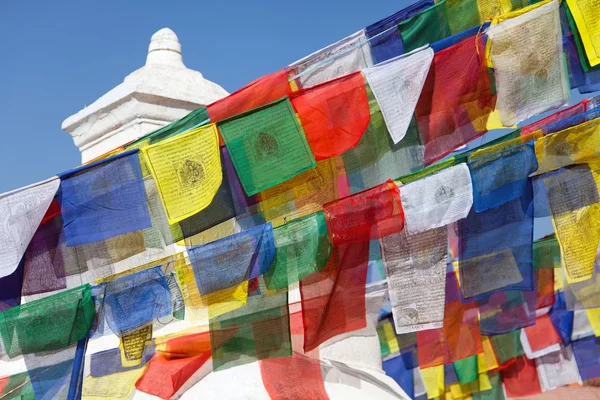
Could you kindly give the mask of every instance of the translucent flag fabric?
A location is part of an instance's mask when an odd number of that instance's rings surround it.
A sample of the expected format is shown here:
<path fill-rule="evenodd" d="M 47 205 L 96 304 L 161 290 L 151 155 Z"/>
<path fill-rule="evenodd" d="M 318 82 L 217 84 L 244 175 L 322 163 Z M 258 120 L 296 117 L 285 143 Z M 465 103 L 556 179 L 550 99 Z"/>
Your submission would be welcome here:
<path fill-rule="evenodd" d="M 15 307 L 0 313 L 0 336 L 2 340 L 3 353 L 12 359 L 20 355 L 63 349 L 74 343 L 87 336 L 95 317 L 95 309 L 91 294 L 91 288 L 89 284 Z"/>
<path fill-rule="evenodd" d="M 207 244 L 189 248 L 188 253 L 193 266 L 198 290 L 204 295 L 236 286 L 247 280 L 255 278 L 267 272 L 275 257 L 275 247 L 272 224 L 268 223 Z"/>
<path fill-rule="evenodd" d="M 467 216 L 471 209 L 473 202 L 473 195 L 471 177 L 467 164 L 463 163 L 443 169 L 432 175 L 413 181 L 401 186 L 401 198 L 406 224 L 407 233 L 413 234 L 448 225 Z"/>
<path fill-rule="evenodd" d="M 561 338 L 563 346 L 566 346 L 570 344 L 573 331 L 574 316 L 574 312 L 567 309 L 564 294 L 563 292 L 556 292 L 556 300 L 549 312 L 549 316 L 557 333 L 558 333 Z"/>
<path fill-rule="evenodd" d="M 351 193 L 355 193 L 383 183 L 392 177 L 403 176 L 423 166 L 423 159 L 424 149 L 421 143 L 420 136 L 415 120 L 412 119 L 405 136 L 398 144 L 394 143 L 388 132 L 378 103 L 369 87 L 367 87 L 371 117 L 370 124 L 357 145 L 342 154 L 346 174 Z"/>
<path fill-rule="evenodd" d="M 287 293 L 275 294 L 268 296 L 263 293 L 248 296 L 248 302 L 245 307 L 219 316 L 210 320 L 210 340 L 212 352 L 213 369 L 217 371 L 255 361 L 264 359 L 291 356 L 292 352 L 290 333 L 290 326 Z"/>
<path fill-rule="evenodd" d="M 597 42 L 597 38 L 600 32 L 596 22 L 598 18 L 597 11 L 593 2 L 584 0 L 568 0 L 567 3 L 569 9 L 572 14 L 577 26 L 577 30 L 581 36 L 587 59 L 591 67 L 600 64 L 600 47 Z"/>
<path fill-rule="evenodd" d="M 593 274 L 597 251 L 600 240 L 600 230 L 597 226 L 600 210 L 600 196 L 598 192 L 598 185 L 600 177 L 597 172 L 592 170 L 586 165 L 578 165 L 542 175 L 543 180 L 546 190 L 552 220 L 561 250 L 561 255 L 567 282 L 580 282 L 590 279 Z"/>
<path fill-rule="evenodd" d="M 552 352 L 557 349 L 559 349 L 560 338 L 554 327 L 550 318 L 547 314 L 536 317 L 536 323 L 521 330 L 521 339 L 527 357 L 531 359 L 538 358 L 537 356 L 542 356 Z M 523 343 L 523 335 L 525 335 L 529 349 Z"/>
<path fill-rule="evenodd" d="M 308 56 L 291 64 L 288 68 L 289 72 L 299 88 L 308 88 L 329 81 L 347 74 L 359 71 L 372 66 L 373 62 L 370 49 L 368 45 L 364 30 L 359 31 Z"/>
<path fill-rule="evenodd" d="M 329 399 L 325 386 L 320 361 L 294 352 L 293 357 L 273 358 L 265 359 L 259 361 L 260 370 L 263 383 L 271 399 L 276 400 L 299 399 L 312 399 L 325 400 Z"/>
<path fill-rule="evenodd" d="M 121 351 L 119 348 L 114 348 L 94 353 L 90 355 L 89 364 L 89 377 L 101 377 L 117 373 L 131 371 L 139 368 L 146 364 L 148 360 L 152 357 L 155 351 L 155 345 L 145 346 L 142 359 L 141 365 L 127 366 L 122 366 Z"/>
<path fill-rule="evenodd" d="M 333 246 L 350 243 L 367 241 L 381 238 L 402 230 L 404 226 L 404 216 L 401 204 L 398 187 L 393 181 L 389 181 L 373 188 L 324 205 L 324 212 Z"/>
<path fill-rule="evenodd" d="M 551 1 L 516 17 L 504 20 L 488 29 L 486 33 L 491 43 L 490 57 L 494 70 L 496 87 L 498 92 L 496 107 L 500 114 L 500 120 L 504 126 L 511 126 L 532 116 L 562 106 L 568 102 L 570 91 L 568 79 L 562 57 L 562 39 L 559 14 L 559 1 Z"/>
<path fill-rule="evenodd" d="M 316 166 L 314 158 L 289 99 L 284 98 L 277 101 L 223 121 L 218 126 L 243 187 L 247 195 L 252 195 L 276 185 L 303 172 Z"/>
<path fill-rule="evenodd" d="M 207 106 L 208 113 L 211 122 L 216 123 L 258 107 L 268 104 L 291 94 L 292 90 L 288 82 L 287 72 L 283 69 L 263 76 L 253 81 L 222 99 L 212 103 Z"/>
<path fill-rule="evenodd" d="M 513 398 L 529 396 L 541 393 L 541 388 L 536 367 L 534 360 L 530 360 L 523 356 L 517 357 L 515 362 L 501 371 L 502 379 L 507 396 Z"/>
<path fill-rule="evenodd" d="M 156 182 L 159 194 L 163 203 L 170 224 L 178 222 L 193 215 L 209 206 L 221 185 L 223 177 L 220 160 L 218 132 L 215 123 L 194 129 L 189 132 L 148 147 L 144 148 L 144 156 Z"/>
<path fill-rule="evenodd" d="M 61 189 L 59 197 L 67 245 L 72 246 L 87 244 L 108 239 L 115 236 L 151 227 L 151 222 L 148 210 L 137 150 L 132 150 L 107 159 L 60 174 L 61 182 Z"/>
<path fill-rule="evenodd" d="M 370 113 L 368 97 L 364 78 L 361 72 L 356 72 L 295 93 L 291 100 L 300 120 L 308 142 L 316 160 L 320 160 L 338 155 L 355 146 L 361 139 L 370 121 Z"/>
<path fill-rule="evenodd" d="M 439 160 L 457 148 L 485 133 L 488 117 L 494 109 L 495 100 L 485 61 L 483 40 L 480 35 L 476 35 L 447 48 L 435 54 L 423 89 L 415 110 L 416 120 L 425 145 L 425 164 L 429 165 Z M 435 8 L 445 3 L 437 3 Z"/>
<path fill-rule="evenodd" d="M 128 399 L 132 397 L 134 393 L 136 381 L 145 373 L 145 368 L 138 368 L 99 377 L 85 376 L 83 380 L 82 393 L 83 398 L 92 400 L 109 399 Z"/>
<path fill-rule="evenodd" d="M 374 63 L 376 64 L 381 63 L 404 53 L 404 46 L 402 38 L 397 28 L 398 23 L 409 18 L 427 8 L 433 6 L 434 2 L 431 0 L 420 0 L 405 8 L 365 28 L 366 35 L 369 39 L 369 43 Z"/>
<path fill-rule="evenodd" d="M 580 164 L 592 161 L 600 154 L 600 119 L 594 119 L 544 137 L 535 142 L 535 151 L 538 162 L 538 169 L 536 174 L 541 174 L 574 164 Z"/>
<path fill-rule="evenodd" d="M 524 353 L 520 339 L 520 330 L 516 330 L 511 332 L 497 335 L 489 336 L 493 347 L 494 352 L 497 358 L 500 368 L 503 369 L 511 363 L 518 357 L 524 356 Z"/>
<path fill-rule="evenodd" d="M 163 140 L 165 140 L 190 130 L 204 123 L 208 122 L 209 118 L 207 109 L 205 107 L 201 107 L 180 118 L 142 138 L 149 139 L 149 144 L 154 144 Z M 137 141 L 125 147 L 129 149 L 131 145 L 135 145 L 139 141 Z"/>
<path fill-rule="evenodd" d="M 383 361 L 382 367 L 386 374 L 394 379 L 411 399 L 414 398 L 414 369 L 418 367 L 418 360 L 417 360 L 414 352 L 410 351 L 406 351 L 392 358 Z"/>
<path fill-rule="evenodd" d="M 442 327 L 444 319 L 444 304 L 446 280 L 447 248 L 447 227 L 438 228 L 408 236 L 405 230 L 381 239 L 381 251 L 385 266 L 392 311 L 394 318 L 396 332 L 400 334 L 415 331 Z"/>
<path fill-rule="evenodd" d="M 600 377 L 600 361 L 597 356 L 600 349 L 600 338 L 595 336 L 578 340 L 572 341 L 572 348 L 578 368 L 582 380 L 587 380 Z"/>
<path fill-rule="evenodd" d="M 332 250 L 324 214 L 321 212 L 294 221 L 274 229 L 273 233 L 275 246 L 275 255 L 274 260 L 265 276 L 265 283 L 268 289 L 283 289 L 303 279 L 310 274 L 321 270 L 329 260 Z"/>
<path fill-rule="evenodd" d="M 536 365 L 542 391 L 547 391 L 575 383 L 580 382 L 581 380 L 575 359 L 571 347 L 561 347 L 560 351 L 552 353 L 536 359 Z"/>
<path fill-rule="evenodd" d="M 469 162 L 469 167 L 473 184 L 473 207 L 476 212 L 480 213 L 492 208 L 496 208 L 507 202 L 521 197 L 532 184 L 528 177 L 532 173 L 536 171 L 538 166 L 532 142 L 510 148 Z"/>
<path fill-rule="evenodd" d="M 420 48 L 408 54 L 394 58 L 362 71 L 379 105 L 388 130 L 395 144 L 399 143 L 405 136 L 412 118 L 413 113 L 433 59 L 433 50 L 429 48 Z"/>
<path fill-rule="evenodd" d="M 555 133 L 583 123 L 600 117 L 600 109 L 595 108 L 590 110 L 589 110 L 573 116 L 556 122 L 548 125 L 544 130 L 548 134 Z"/>
<path fill-rule="evenodd" d="M 15 272 L 28 245 L 35 233 L 37 228 L 53 200 L 61 181 L 55 178 L 48 180 L 0 195 L 0 226 L 3 226 L 0 230 L 0 278 L 8 276 Z"/>
<path fill-rule="evenodd" d="M 582 101 L 574 105 L 567 107 L 556 112 L 546 117 L 525 126 L 521 127 L 521 136 L 524 136 L 538 130 L 546 131 L 547 127 L 562 120 L 567 119 L 576 115 L 582 113 L 586 111 L 586 101 Z"/>
<path fill-rule="evenodd" d="M 118 335 L 143 326 L 150 323 L 155 319 L 166 317 L 172 313 L 172 305 L 171 296 L 167 279 L 160 267 L 156 267 L 106 282 L 104 298 L 105 308 L 105 316 L 108 324 L 113 332 Z"/>

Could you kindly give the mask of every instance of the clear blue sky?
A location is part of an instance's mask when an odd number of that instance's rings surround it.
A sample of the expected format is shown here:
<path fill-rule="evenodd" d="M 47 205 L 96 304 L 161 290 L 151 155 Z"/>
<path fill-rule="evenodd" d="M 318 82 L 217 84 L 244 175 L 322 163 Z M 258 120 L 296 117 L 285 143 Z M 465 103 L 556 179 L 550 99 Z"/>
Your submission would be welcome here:
<path fill-rule="evenodd" d="M 125 76 L 144 64 L 151 35 L 162 27 L 174 29 L 181 43 L 184 63 L 231 92 L 255 78 L 278 69 L 406 6 L 413 1 L 379 0 L 371 3 L 343 0 L 309 0 L 293 3 L 279 0 L 259 1 L 144 1 L 128 2 L 112 0 L 94 1 L 29 1 L 7 0 L 0 2 L 0 120 L 2 140 L 0 148 L 0 193 L 50 177 L 58 172 L 80 165 L 80 155 L 69 134 L 60 129 L 63 120 L 89 104 L 121 82 Z"/>

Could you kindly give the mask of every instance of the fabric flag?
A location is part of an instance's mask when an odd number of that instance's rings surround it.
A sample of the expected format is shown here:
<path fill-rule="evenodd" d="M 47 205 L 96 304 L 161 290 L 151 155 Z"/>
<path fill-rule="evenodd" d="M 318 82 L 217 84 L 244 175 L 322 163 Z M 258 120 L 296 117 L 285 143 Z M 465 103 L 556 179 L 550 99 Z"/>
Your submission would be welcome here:
<path fill-rule="evenodd" d="M 600 108 L 595 108 L 585 112 L 557 122 L 548 125 L 545 130 L 546 134 L 549 134 L 561 131 L 569 128 L 600 117 Z"/>
<path fill-rule="evenodd" d="M 399 344 L 395 333 L 392 318 L 381 320 L 378 323 L 377 331 L 380 344 L 380 348 L 382 357 L 384 358 L 390 355 L 400 352 Z M 416 341 L 416 335 L 415 338 Z"/>
<path fill-rule="evenodd" d="M 593 271 L 590 279 L 578 282 L 567 283 L 562 281 L 565 301 L 566 300 L 566 308 L 570 310 L 579 309 L 585 309 L 589 311 L 600 307 L 600 252 L 597 252 Z"/>
<path fill-rule="evenodd" d="M 151 224 L 141 172 L 137 150 L 125 152 L 113 157 L 60 174 L 61 186 L 59 197 L 67 245 L 74 246 L 96 242 L 108 239 L 115 236 L 151 227 Z"/>
<path fill-rule="evenodd" d="M 187 381 L 211 358 L 210 332 L 199 333 L 171 338 L 165 341 L 150 360 L 147 369 L 135 384 L 135 389 L 165 399 L 171 399 Z"/>
<path fill-rule="evenodd" d="M 288 67 L 289 74 L 295 75 L 292 78 L 299 88 L 308 88 L 337 78 L 347 74 L 359 71 L 372 66 L 373 62 L 370 49 L 363 29 L 300 60 L 295 62 Z"/>
<path fill-rule="evenodd" d="M 569 99 L 570 89 L 562 57 L 562 39 L 559 14 L 559 1 L 551 1 L 525 13 L 492 26 L 485 32 L 491 41 L 490 59 L 494 69 L 496 87 L 498 92 L 496 108 L 499 112 L 502 125 L 512 126 L 534 115 L 565 105 Z"/>
<path fill-rule="evenodd" d="M 532 290 L 516 290 L 498 291 L 485 298 L 478 300 L 481 317 L 480 325 L 482 333 L 489 335 L 499 335 L 529 326 L 535 323 L 536 316 L 537 294 L 537 287 Z"/>
<path fill-rule="evenodd" d="M 362 71 L 379 105 L 388 130 L 395 144 L 399 143 L 405 136 L 430 67 L 433 57 L 433 51 L 430 47 L 417 49 L 408 54 L 397 57 Z"/>
<path fill-rule="evenodd" d="M 435 54 L 423 89 L 415 110 L 416 120 L 425 145 L 425 164 L 429 165 L 439 160 L 457 148 L 485 133 L 488 118 L 494 107 L 495 101 L 484 57 L 483 37 L 475 35 L 443 50 Z M 436 7 L 443 3 L 437 3 Z"/>
<path fill-rule="evenodd" d="M 524 136 L 533 132 L 539 130 L 545 131 L 548 126 L 558 122 L 562 120 L 567 119 L 574 116 L 586 111 L 587 100 L 584 100 L 576 104 L 568 107 L 567 107 L 556 112 L 544 118 L 522 127 L 521 130 L 521 136 Z"/>
<path fill-rule="evenodd" d="M 555 278 L 554 270 L 560 268 L 560 252 L 558 244 L 555 238 L 551 237 L 535 241 L 533 244 L 533 257 L 534 279 L 534 285 L 537 290 L 537 296 L 536 309 L 544 309 L 551 306 L 555 303 Z"/>
<path fill-rule="evenodd" d="M 529 396 L 541 393 L 541 388 L 536 367 L 534 360 L 530 360 L 523 356 L 517 357 L 515 362 L 501 371 L 502 379 L 508 397 L 513 398 Z"/>
<path fill-rule="evenodd" d="M 475 303 L 462 304 L 457 294 L 457 283 L 454 271 L 447 273 L 446 292 L 446 301 L 444 313 L 443 328 L 426 330 L 417 332 L 417 343 L 419 363 L 420 368 L 426 368 L 453 362 L 457 360 L 475 355 L 483 352 L 479 326 L 478 310 Z"/>
<path fill-rule="evenodd" d="M 535 360 L 542 391 L 547 391 L 571 384 L 581 382 L 581 378 L 577 366 L 571 347 L 561 347 L 560 351 L 546 355 Z"/>
<path fill-rule="evenodd" d="M 236 116 L 219 123 L 219 129 L 224 140 L 238 175 L 245 191 L 248 195 L 252 195 L 282 182 L 316 166 L 315 161 L 289 99 L 283 98 L 280 100 Z"/>
<path fill-rule="evenodd" d="M 361 72 L 356 72 L 295 93 L 292 97 L 292 104 L 298 114 L 308 142 L 316 160 L 320 160 L 338 155 L 358 144 L 370 123 L 370 112 L 367 92 L 364 78 Z"/>
<path fill-rule="evenodd" d="M 573 330 L 574 315 L 574 311 L 567 310 L 565 301 L 564 292 L 556 292 L 556 300 L 549 312 L 550 318 L 556 331 L 559 335 L 564 346 L 568 346 L 570 343 Z"/>
<path fill-rule="evenodd" d="M 216 371 L 247 363 L 269 358 L 292 356 L 287 292 L 268 296 L 263 293 L 258 293 L 248 297 L 248 302 L 245 307 L 222 315 L 210 320 L 210 340 L 212 352 L 213 368 Z"/>
<path fill-rule="evenodd" d="M 95 309 L 91 294 L 91 285 L 85 285 L 21 305 L 0 313 L 0 335 L 3 345 L 3 353 L 11 359 L 21 355 L 62 349 L 74 344 L 88 335 L 95 317 Z"/>
<path fill-rule="evenodd" d="M 503 369 L 510 364 L 518 357 L 524 356 L 524 351 L 520 339 L 520 330 L 516 330 L 511 332 L 503 334 L 490 336 L 489 339 L 490 339 L 499 364 L 499 368 Z"/>
<path fill-rule="evenodd" d="M 404 46 L 402 38 L 397 28 L 398 23 L 409 18 L 427 8 L 433 6 L 434 0 L 420 0 L 405 8 L 365 28 L 366 36 L 369 38 L 369 42 L 374 64 L 381 63 L 404 53 Z"/>
<path fill-rule="evenodd" d="M 394 233 L 400 232 L 404 226 L 404 217 L 397 185 L 389 179 L 387 182 L 373 188 L 324 205 L 324 212 L 333 246 L 336 247 L 341 244 L 346 244 L 356 242 L 361 242 L 378 239 Z"/>
<path fill-rule="evenodd" d="M 172 313 L 172 304 L 168 281 L 160 267 L 155 267 L 150 269 L 137 272 L 105 283 L 105 292 L 104 296 L 105 308 L 105 316 L 108 324 L 113 332 L 118 335 L 126 335 L 126 332 L 142 327 L 156 319 L 166 317 Z"/>
<path fill-rule="evenodd" d="M 188 253 L 195 272 L 196 282 L 200 293 L 204 295 L 239 285 L 244 281 L 254 279 L 268 271 L 274 259 L 275 253 L 275 248 L 272 225 L 268 223 L 210 243 L 205 245 L 197 246 L 188 249 Z"/>
<path fill-rule="evenodd" d="M 600 64 L 600 47 L 597 42 L 600 31 L 597 25 L 598 16 L 596 8 L 596 4 L 592 1 L 586 0 L 568 0 L 567 3 L 569 9 L 572 14 L 577 26 L 578 31 L 581 36 L 587 59 L 592 67 Z"/>
<path fill-rule="evenodd" d="M 490 383 L 491 389 L 489 390 L 477 392 L 472 394 L 472 400 L 505 400 L 502 382 L 500 373 L 495 372 L 493 373 L 488 373 L 488 378 Z"/>
<path fill-rule="evenodd" d="M 258 107 L 268 104 L 291 94 L 292 90 L 288 82 L 287 72 L 283 69 L 261 77 L 253 81 L 222 99 L 214 102 L 207 106 L 208 113 L 211 122 L 216 123 Z"/>
<path fill-rule="evenodd" d="M 83 380 L 82 395 L 85 400 L 115 399 L 114 400 L 120 399 L 124 400 L 129 399 L 133 396 L 136 381 L 145 373 L 145 368 L 138 368 L 127 371 L 106 375 L 99 377 L 86 376 Z"/>
<path fill-rule="evenodd" d="M 268 289 L 284 289 L 297 282 L 314 272 L 320 271 L 327 263 L 332 252 L 325 217 L 321 211 L 317 213 L 294 221 L 274 229 L 273 233 L 275 245 L 275 256 L 270 268 L 265 275 L 265 283 Z"/>
<path fill-rule="evenodd" d="M 48 180 L 0 195 L 0 226 L 3 226 L 0 230 L 0 278 L 8 276 L 14 273 L 47 210 L 52 202 L 60 184 L 60 179 L 53 178 Z"/>
<path fill-rule="evenodd" d="M 444 376 L 444 368 L 443 364 L 438 366 L 425 368 L 420 366 L 420 373 L 426 390 L 427 398 L 432 399 L 438 398 L 444 394 L 445 381 Z"/>
<path fill-rule="evenodd" d="M 200 107 L 181 118 L 155 131 L 148 135 L 143 137 L 145 139 L 149 139 L 149 143 L 152 144 L 165 140 L 188 131 L 209 122 L 208 110 L 204 107 Z M 129 149 L 131 145 L 127 145 L 126 148 Z"/>
<path fill-rule="evenodd" d="M 423 167 L 423 159 L 424 149 L 420 142 L 420 136 L 414 117 L 411 121 L 405 137 L 398 144 L 394 144 L 387 130 L 380 107 L 369 86 L 367 86 L 371 116 L 370 124 L 357 145 L 342 154 L 343 161 L 351 193 L 355 193 L 381 184 L 392 177 L 402 176 Z"/>
<path fill-rule="evenodd" d="M 593 274 L 596 255 L 600 238 L 600 230 L 596 223 L 600 217 L 600 196 L 598 192 L 598 184 L 600 180 L 600 175 L 585 165 L 577 165 L 541 176 L 546 187 L 548 202 L 552 220 L 561 249 L 561 255 L 567 282 L 580 282 L 590 279 Z"/>
<path fill-rule="evenodd" d="M 473 196 L 471 178 L 468 167 L 465 162 L 442 170 L 432 175 L 411 182 L 401 186 L 401 197 L 406 223 L 406 229 L 409 234 L 413 234 L 448 225 L 467 216 L 473 203 Z"/>
<path fill-rule="evenodd" d="M 480 213 L 490 209 L 496 208 L 507 202 L 521 197 L 532 184 L 528 176 L 536 171 L 538 166 L 532 142 L 527 144 L 519 145 L 488 156 L 469 161 L 469 167 L 473 184 L 473 207 L 476 212 Z"/>
<path fill-rule="evenodd" d="M 477 361 L 478 369 L 479 373 L 484 372 L 492 371 L 498 369 L 499 367 L 498 361 L 496 357 L 492 343 L 488 336 L 481 336 L 483 352 L 477 355 Z"/>
<path fill-rule="evenodd" d="M 394 379 L 411 399 L 414 398 L 414 369 L 418 367 L 418 361 L 414 351 L 409 350 L 399 354 L 399 355 L 383 360 L 382 367 L 386 374 L 387 375 Z"/>
<path fill-rule="evenodd" d="M 535 324 L 522 329 L 520 338 L 527 358 L 534 359 L 556 351 L 560 350 L 561 339 L 556 331 L 548 314 L 545 314 L 537 317 Z"/>
<path fill-rule="evenodd" d="M 144 155 L 154 178 L 170 224 L 173 224 L 191 216 L 206 208 L 213 200 L 222 182 L 222 176 L 217 129 L 215 124 L 210 124 L 190 131 L 186 133 L 151 146 L 144 148 Z"/>
<path fill-rule="evenodd" d="M 476 355 L 457 360 L 452 363 L 452 366 L 458 378 L 459 384 L 464 385 L 470 383 L 478 379 L 478 356 Z"/>
<path fill-rule="evenodd" d="M 384 237 L 381 241 L 381 252 L 386 270 L 390 298 L 396 331 L 399 334 L 415 331 L 436 328 L 441 328 L 444 320 L 444 298 L 446 279 L 447 247 L 447 229 L 445 226 L 413 235 L 409 235 L 404 231 Z"/>
<path fill-rule="evenodd" d="M 600 359 L 598 356 L 600 349 L 600 337 L 589 337 L 583 339 L 572 341 L 572 347 L 573 351 L 580 375 L 582 380 L 588 380 L 600 377 Z"/>
<path fill-rule="evenodd" d="M 536 174 L 540 174 L 551 171 L 574 164 L 586 163 L 593 160 L 600 152 L 600 119 L 594 119 L 566 129 L 540 139 L 535 142 L 535 150 L 538 161 L 538 169 Z"/>
<path fill-rule="evenodd" d="M 143 353 L 141 364 L 130 366 L 123 366 L 121 357 L 122 353 L 120 348 L 114 348 L 101 351 L 90 355 L 89 364 L 89 377 L 100 377 L 139 369 L 148 362 L 155 352 L 155 345 L 145 346 Z"/>
<path fill-rule="evenodd" d="M 294 352 L 293 357 L 272 358 L 260 360 L 259 363 L 263 383 L 271 399 L 276 400 L 299 399 L 305 399 L 326 400 L 329 398 L 326 391 L 323 378 L 320 361 Z"/>

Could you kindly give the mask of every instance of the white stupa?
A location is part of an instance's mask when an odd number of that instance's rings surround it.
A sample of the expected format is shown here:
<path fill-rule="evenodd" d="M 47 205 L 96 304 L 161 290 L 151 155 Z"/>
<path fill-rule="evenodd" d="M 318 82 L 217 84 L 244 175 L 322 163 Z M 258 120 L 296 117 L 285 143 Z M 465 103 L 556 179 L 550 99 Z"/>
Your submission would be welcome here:
<path fill-rule="evenodd" d="M 62 128 L 70 134 L 82 155 L 82 163 L 90 160 L 124 144 L 136 139 L 188 114 L 190 111 L 224 97 L 228 94 L 222 87 L 204 78 L 200 72 L 189 69 L 183 63 L 181 48 L 177 35 L 170 28 L 163 28 L 152 36 L 145 65 L 125 77 L 124 81 L 88 106 L 63 121 Z"/>

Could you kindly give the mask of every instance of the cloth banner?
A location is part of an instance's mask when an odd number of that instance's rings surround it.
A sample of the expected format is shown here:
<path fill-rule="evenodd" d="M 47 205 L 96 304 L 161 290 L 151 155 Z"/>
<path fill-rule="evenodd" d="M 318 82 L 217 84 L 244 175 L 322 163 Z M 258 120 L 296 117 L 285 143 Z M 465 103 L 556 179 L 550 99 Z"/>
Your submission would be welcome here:
<path fill-rule="evenodd" d="M 404 231 L 384 237 L 381 241 L 381 251 L 387 275 L 389 292 L 396 332 L 400 334 L 409 332 L 443 327 L 444 315 L 444 304 L 446 277 L 446 266 L 448 253 L 447 238 L 447 230 L 445 226 L 413 235 L 409 235 Z"/>
<path fill-rule="evenodd" d="M 17 190 L 5 193 L 0 195 L 0 226 L 2 226 L 0 233 L 0 278 L 11 275 L 17 268 L 23 256 L 41 221 L 53 200 L 60 185 L 60 180 L 56 178 L 34 184 Z"/>
<path fill-rule="evenodd" d="M 600 33 L 597 23 L 598 16 L 596 6 L 592 1 L 584 0 L 568 0 L 567 4 L 575 22 L 582 41 L 589 64 L 593 67 L 600 64 L 600 46 L 597 42 L 597 39 Z"/>
<path fill-rule="evenodd" d="M 535 115 L 565 105 L 569 98 L 570 90 L 568 78 L 562 56 L 562 38 L 559 14 L 559 2 L 554 0 L 513 18 L 504 20 L 488 29 L 486 33 L 491 42 L 490 59 L 494 69 L 496 87 L 498 92 L 496 107 L 500 114 L 500 120 L 504 126 L 512 126 Z"/>
<path fill-rule="evenodd" d="M 328 263 L 332 250 L 324 214 L 320 212 L 317 213 L 294 221 L 274 229 L 273 233 L 275 246 L 275 256 L 270 268 L 265 274 L 265 283 L 268 289 L 284 289 L 297 282 L 314 272 L 320 271 Z"/>
<path fill-rule="evenodd" d="M 480 35 L 476 35 L 447 48 L 435 54 L 434 58 L 415 110 L 416 120 L 425 145 L 425 164 L 429 165 L 439 160 L 457 148 L 485 133 L 489 115 L 494 110 L 495 100 L 485 61 L 483 39 Z M 437 3 L 436 7 L 443 3 Z"/>
<path fill-rule="evenodd" d="M 315 160 L 290 102 L 286 97 L 277 101 L 226 120 L 218 125 L 244 190 L 249 196 L 276 185 L 303 172 L 316 166 Z"/>
<path fill-rule="evenodd" d="M 294 75 L 292 78 L 299 88 L 308 88 L 337 78 L 355 72 L 360 71 L 373 65 L 373 61 L 364 30 L 359 31 L 304 58 L 295 62 L 288 67 L 288 73 Z"/>
<path fill-rule="evenodd" d="M 600 117 L 600 108 L 595 108 L 573 116 L 556 122 L 548 125 L 544 131 L 548 134 L 555 133 L 583 123 Z"/>
<path fill-rule="evenodd" d="M 575 383 L 581 382 L 581 377 L 571 347 L 561 347 L 560 351 L 552 353 L 536 359 L 535 360 L 542 391 L 546 391 L 553 390 L 557 388 Z"/>
<path fill-rule="evenodd" d="M 408 54 L 394 58 L 362 71 L 379 105 L 388 130 L 395 144 L 399 143 L 405 136 L 430 67 L 434 54 L 432 48 L 420 48 Z"/>
<path fill-rule="evenodd" d="M 197 246 L 187 249 L 195 274 L 197 287 L 202 295 L 233 287 L 245 281 L 256 278 L 268 271 L 275 257 L 275 248 L 272 225 L 267 223 L 243 232 L 214 241 L 205 245 Z"/>
<path fill-rule="evenodd" d="M 547 135 L 547 127 L 561 121 L 582 113 L 586 111 L 586 107 L 587 101 L 585 100 L 574 105 L 567 107 L 556 112 L 546 117 L 525 126 L 521 127 L 521 136 L 527 135 L 535 131 L 542 130 Z"/>
<path fill-rule="evenodd" d="M 563 346 L 567 346 L 570 344 L 573 331 L 574 312 L 567 309 L 564 294 L 563 292 L 556 292 L 556 300 L 549 312 L 549 315 L 555 329 L 561 338 Z"/>
<path fill-rule="evenodd" d="M 151 227 L 151 220 L 149 214 L 137 150 L 132 150 L 107 159 L 60 174 L 61 182 L 61 189 L 59 193 L 66 242 L 68 246 L 73 246 L 87 244 L 108 239 L 112 237 Z"/>
<path fill-rule="evenodd" d="M 365 80 L 361 72 L 356 72 L 295 93 L 291 100 L 300 120 L 309 145 L 317 161 L 338 155 L 358 144 L 370 123 L 370 112 Z"/>
<path fill-rule="evenodd" d="M 537 294 L 537 289 L 534 285 L 534 290 L 515 290 L 499 291 L 490 295 L 486 298 L 478 300 L 481 318 L 480 324 L 482 333 L 489 335 L 499 335 L 529 326 L 535 323 L 536 316 Z"/>
<path fill-rule="evenodd" d="M 508 398 L 515 398 L 529 396 L 542 393 L 535 362 L 534 360 L 530 360 L 523 356 L 521 356 L 516 358 L 515 362 L 501 371 L 502 381 Z"/>
<path fill-rule="evenodd" d="M 213 200 L 222 182 L 218 136 L 215 123 L 188 131 L 186 133 L 143 149 L 145 158 L 154 178 L 170 224 L 178 222 L 195 214 L 209 206 Z"/>
<path fill-rule="evenodd" d="M 497 359 L 500 369 L 503 369 L 510 364 L 518 357 L 524 356 L 524 351 L 520 339 L 520 330 L 515 330 L 508 333 L 490 336 L 489 339 L 491 341 L 495 355 Z"/>
<path fill-rule="evenodd" d="M 260 371 L 264 386 L 272 400 L 305 399 L 321 399 L 325 400 L 329 399 L 325 388 L 321 365 L 319 361 L 300 354 L 294 353 L 293 357 L 271 358 L 259 361 Z"/>
<path fill-rule="evenodd" d="M 446 226 L 467 216 L 471 209 L 473 202 L 473 195 L 471 179 L 469 169 L 465 162 L 442 170 L 432 175 L 411 182 L 401 186 L 401 200 L 405 218 L 406 230 L 410 235 L 432 229 Z"/>
<path fill-rule="evenodd" d="M 418 368 L 418 361 L 416 356 L 416 352 L 410 350 L 401 353 L 394 357 L 383 360 L 382 367 L 386 374 L 387 375 L 394 379 L 411 399 L 414 398 L 414 372 L 415 368 Z"/>
<path fill-rule="evenodd" d="M 600 337 L 589 337 L 578 340 L 574 340 L 572 343 L 573 352 L 581 378 L 584 381 L 600 377 L 600 359 L 598 355 L 600 351 Z"/>
<path fill-rule="evenodd" d="M 550 318 L 546 313 L 536 318 L 535 324 L 524 328 L 521 331 L 521 339 L 525 354 L 530 359 L 534 359 L 559 350 L 560 348 L 561 339 L 554 327 Z M 525 335 L 526 345 L 524 342 L 524 337 Z"/>

